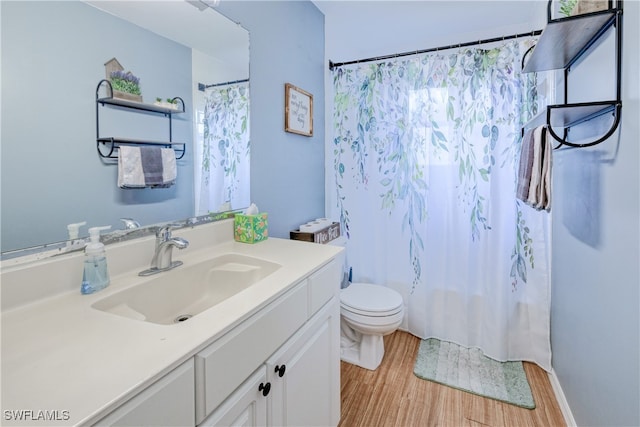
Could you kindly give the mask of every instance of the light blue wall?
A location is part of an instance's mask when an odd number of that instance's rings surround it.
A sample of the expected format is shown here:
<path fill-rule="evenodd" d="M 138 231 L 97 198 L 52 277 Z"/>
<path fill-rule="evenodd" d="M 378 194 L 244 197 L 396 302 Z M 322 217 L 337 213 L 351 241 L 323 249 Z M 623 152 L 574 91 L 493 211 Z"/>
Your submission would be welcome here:
<path fill-rule="evenodd" d="M 308 220 L 324 216 L 324 123 L 325 119 L 324 80 L 324 16 L 311 2 L 291 1 L 222 1 L 217 9 L 226 16 L 248 29 L 250 33 L 251 150 L 251 196 L 261 210 L 269 213 L 269 231 L 271 236 L 289 238 L 289 232 Z M 290 83 L 313 94 L 313 138 L 284 132 L 284 83 Z"/>
<path fill-rule="evenodd" d="M 42 235 L 29 242 L 26 233 L 46 215 L 47 229 L 61 230 L 61 235 L 43 241 L 64 239 L 67 223 L 93 216 L 94 224 L 118 224 L 118 217 L 127 216 L 137 218 L 146 213 L 182 218 L 192 214 L 192 180 L 179 180 L 180 185 L 169 190 L 149 190 L 144 198 L 115 188 L 116 166 L 103 164 L 95 152 L 94 90 L 98 81 L 104 74 L 102 63 L 113 56 L 141 77 L 145 101 L 151 101 L 157 96 L 180 94 L 190 106 L 190 87 L 174 87 L 181 75 L 190 76 L 190 69 L 175 70 L 174 64 L 191 64 L 175 47 L 149 48 L 144 31 L 134 34 L 123 23 L 118 31 L 104 32 L 114 19 L 85 5 L 74 2 L 27 2 L 23 8 L 38 8 L 38 13 L 25 11 L 29 23 L 12 26 L 3 20 L 10 6 L 18 7 L 18 3 L 3 2 L 2 183 L 2 228 L 3 250 L 9 249 L 9 241 L 20 240 L 20 248 L 42 242 Z M 222 2 L 218 10 L 250 30 L 251 72 L 252 198 L 262 210 L 270 213 L 270 232 L 272 236 L 285 237 L 301 223 L 324 215 L 324 34 L 324 17 L 311 2 L 243 2 Z M 292 83 L 314 95 L 314 136 L 306 137 L 284 132 L 284 83 Z M 40 105 L 53 99 L 64 103 L 65 108 L 49 108 L 32 116 L 11 114 L 17 104 Z M 47 152 L 63 152 L 62 160 L 37 159 L 30 153 L 36 146 Z M 180 164 L 182 176 L 192 176 L 191 149 Z M 39 55 L 39 59 L 21 63 L 17 61 L 24 50 Z M 7 206 L 23 204 L 28 215 L 12 215 Z M 81 37 L 75 36 L 68 30 L 79 24 L 87 33 Z M 20 44 L 14 49 L 4 49 L 8 42 Z M 69 190 L 64 197 L 57 196 L 61 187 Z M 174 140 L 191 139 L 174 133 Z M 10 147 L 4 141 L 21 141 Z"/>
<path fill-rule="evenodd" d="M 578 426 L 640 426 L 640 377 L 639 366 L 640 240 L 639 107 L 639 50 L 640 38 L 638 30 L 640 2 L 626 1 L 624 11 L 622 124 L 619 132 L 603 144 L 591 148 L 554 152 L 552 272 L 552 336 L 553 366 Z M 613 64 L 610 39 L 572 72 L 570 88 L 575 98 L 602 97 L 607 92 L 612 99 L 613 81 L 600 67 Z"/>
<path fill-rule="evenodd" d="M 122 190 L 116 186 L 117 164 L 103 162 L 96 152 L 95 90 L 98 82 L 105 77 L 104 63 L 113 57 L 139 77 L 145 102 L 152 103 L 156 97 L 182 97 L 187 106 L 191 106 L 191 52 L 188 48 L 160 37 L 80 2 L 4 2 L 0 4 L 2 20 L 2 122 L 1 137 L 2 251 L 66 239 L 68 223 L 89 220 L 87 227 L 110 224 L 120 229 L 120 217 L 133 217 L 145 225 L 193 215 L 193 173 L 192 146 L 188 146 L 187 154 L 178 164 L 178 184 L 168 189 Z M 168 140 L 168 121 L 161 116 L 123 112 L 101 107 L 101 134 Z M 191 112 L 189 107 L 187 113 L 174 118 L 174 141 L 191 141 Z"/>

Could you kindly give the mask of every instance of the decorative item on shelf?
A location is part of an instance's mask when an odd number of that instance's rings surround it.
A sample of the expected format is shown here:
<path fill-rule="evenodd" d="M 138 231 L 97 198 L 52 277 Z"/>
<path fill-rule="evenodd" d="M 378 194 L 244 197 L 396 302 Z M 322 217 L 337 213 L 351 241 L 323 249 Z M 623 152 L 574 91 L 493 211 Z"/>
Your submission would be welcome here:
<path fill-rule="evenodd" d="M 606 10 L 609 8 L 609 0 L 579 0 L 578 5 L 577 14 L 583 14 Z"/>
<path fill-rule="evenodd" d="M 140 79 L 134 75 L 130 71 L 124 72 L 124 68 L 115 57 L 105 63 L 106 78 L 111 83 L 112 91 L 112 97 L 139 102 L 143 101 L 139 85 Z"/>
<path fill-rule="evenodd" d="M 306 136 L 313 136 L 313 95 L 289 83 L 285 83 L 285 131 Z"/>
<path fill-rule="evenodd" d="M 577 8 L 578 0 L 560 0 L 559 3 L 559 12 L 562 16 L 563 17 L 568 17 L 576 14 L 577 12 Z"/>
<path fill-rule="evenodd" d="M 177 110 L 179 109 L 178 104 L 178 99 L 176 98 L 170 99 L 172 98 L 167 98 L 165 102 L 161 99 L 163 98 L 157 97 L 155 103 L 154 101 L 154 105 L 155 105 L 166 108 Z"/>
<path fill-rule="evenodd" d="M 609 9 L 609 0 L 559 0 L 559 6 L 558 11 L 561 18 L 591 13 Z"/>

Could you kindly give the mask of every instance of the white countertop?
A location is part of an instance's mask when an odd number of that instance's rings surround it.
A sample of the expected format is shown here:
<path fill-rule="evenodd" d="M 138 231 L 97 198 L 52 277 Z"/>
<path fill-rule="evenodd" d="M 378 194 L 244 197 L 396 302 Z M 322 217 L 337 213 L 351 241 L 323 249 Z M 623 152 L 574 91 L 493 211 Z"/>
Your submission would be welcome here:
<path fill-rule="evenodd" d="M 27 421 L 22 425 L 73 425 L 94 423 L 258 310 L 337 255 L 342 248 L 288 240 L 270 238 L 254 246 L 230 241 L 192 252 L 176 252 L 173 257 L 188 263 L 229 253 L 237 253 L 265 259 L 283 265 L 279 270 L 247 289 L 181 324 L 161 325 L 122 317 L 94 309 L 91 305 L 101 299 L 126 288 L 141 269 L 111 277 L 111 286 L 93 295 L 80 295 L 79 288 L 3 312 L 1 319 L 2 342 L 1 355 L 2 425 L 8 425 L 6 411 L 40 411 L 67 411 L 70 419 L 57 421 Z"/>

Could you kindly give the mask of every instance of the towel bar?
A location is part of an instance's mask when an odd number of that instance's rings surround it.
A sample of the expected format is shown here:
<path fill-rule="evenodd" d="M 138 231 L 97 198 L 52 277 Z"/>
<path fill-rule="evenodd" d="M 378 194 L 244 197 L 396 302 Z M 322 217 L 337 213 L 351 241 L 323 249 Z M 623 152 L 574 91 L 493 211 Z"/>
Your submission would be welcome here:
<path fill-rule="evenodd" d="M 133 145 L 137 146 L 150 145 L 155 145 L 173 149 L 176 153 L 176 160 L 182 159 L 184 157 L 186 150 L 186 144 L 182 143 L 170 143 L 159 141 L 140 140 L 108 137 L 97 138 L 97 150 L 100 157 L 114 159 L 118 158 L 116 150 L 122 145 Z"/>

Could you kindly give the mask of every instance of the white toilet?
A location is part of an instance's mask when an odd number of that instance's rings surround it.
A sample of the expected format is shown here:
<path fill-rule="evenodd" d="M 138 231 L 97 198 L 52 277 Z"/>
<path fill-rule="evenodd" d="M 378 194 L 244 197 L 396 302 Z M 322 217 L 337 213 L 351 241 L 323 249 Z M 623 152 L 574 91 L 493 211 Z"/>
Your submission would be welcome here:
<path fill-rule="evenodd" d="M 402 322 L 404 313 L 404 307 L 402 297 L 398 292 L 384 286 L 361 283 L 353 283 L 346 288 L 341 290 L 341 359 L 346 362 L 351 363 L 370 370 L 375 370 L 381 362 L 384 355 L 384 349 L 383 336 L 394 332 Z"/>

